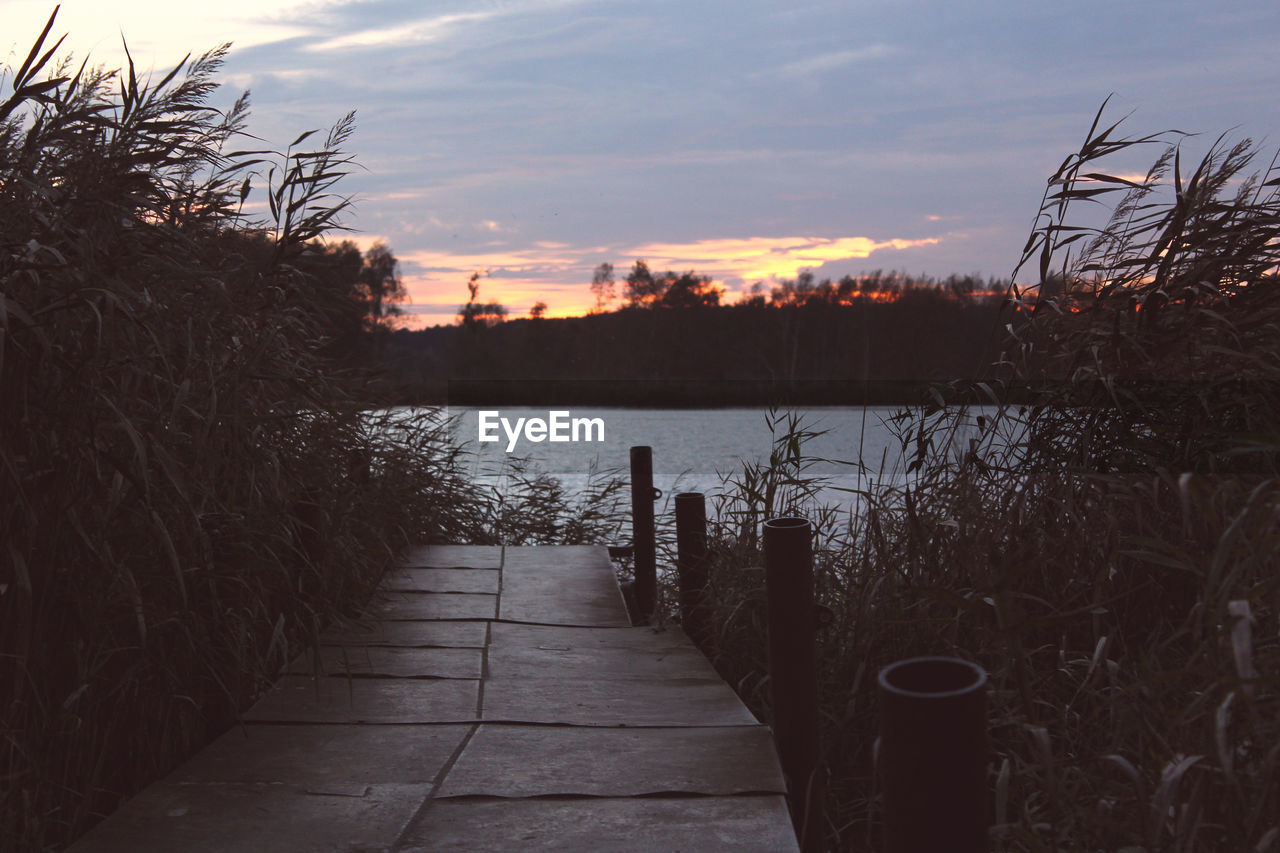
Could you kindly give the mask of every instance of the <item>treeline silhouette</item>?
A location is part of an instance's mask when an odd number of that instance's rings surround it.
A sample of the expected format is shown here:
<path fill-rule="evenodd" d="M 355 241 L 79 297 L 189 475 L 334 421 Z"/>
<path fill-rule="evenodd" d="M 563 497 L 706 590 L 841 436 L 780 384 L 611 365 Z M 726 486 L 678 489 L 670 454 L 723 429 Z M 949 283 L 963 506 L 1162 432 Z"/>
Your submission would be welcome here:
<path fill-rule="evenodd" d="M 818 282 L 806 274 L 733 305 L 717 306 L 701 300 L 667 300 L 667 291 L 650 290 L 648 300 L 614 311 L 561 319 L 520 319 L 491 324 L 467 324 L 393 333 L 385 342 L 381 358 L 402 403 L 585 403 L 635 405 L 750 405 L 778 402 L 821 404 L 905 401 L 917 394 L 920 382 L 975 378 L 999 355 L 1003 336 L 1002 295 L 974 276 L 938 281 L 878 275 Z M 688 272 L 681 276 L 657 276 L 652 280 L 691 283 L 706 280 Z"/>
<path fill-rule="evenodd" d="M 993 278 L 984 279 L 976 274 L 961 275 L 953 274 L 943 279 L 877 270 L 857 276 L 847 275 L 837 280 L 827 278 L 819 281 L 811 270 L 802 271 L 794 280 L 783 280 L 770 288 L 758 280 L 736 304 L 779 307 L 820 304 L 831 305 L 851 305 L 865 300 L 890 301 L 909 291 L 938 291 L 962 300 L 1008 292 L 1010 281 Z M 601 263 L 594 271 L 590 289 L 596 300 L 595 313 L 607 311 L 612 303 L 620 298 L 622 309 L 647 308 L 700 308 L 721 306 L 724 293 L 709 277 L 692 271 L 652 273 L 644 259 L 637 259 L 622 283 L 620 295 L 611 263 Z"/>
<path fill-rule="evenodd" d="M 752 287 L 751 294 L 743 300 L 744 304 L 776 307 L 826 305 L 854 305 L 864 301 L 891 302 L 903 296 L 914 299 L 922 297 L 939 297 L 967 303 L 973 300 L 987 301 L 994 297 L 1001 300 L 1009 291 L 1010 283 L 1008 279 L 986 278 L 973 274 L 953 274 L 941 279 L 928 276 L 914 276 L 896 271 L 876 270 L 859 276 L 846 275 L 837 281 L 828 278 L 818 281 L 812 271 L 803 271 L 795 280 L 783 280 L 766 292 L 762 282 Z"/>

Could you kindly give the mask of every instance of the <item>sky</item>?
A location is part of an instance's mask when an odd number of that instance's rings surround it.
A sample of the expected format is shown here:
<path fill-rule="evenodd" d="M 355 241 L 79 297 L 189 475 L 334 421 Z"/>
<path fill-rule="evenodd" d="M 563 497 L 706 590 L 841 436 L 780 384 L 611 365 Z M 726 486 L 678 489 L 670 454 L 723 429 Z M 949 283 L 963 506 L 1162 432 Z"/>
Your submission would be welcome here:
<path fill-rule="evenodd" d="M 654 269 L 710 275 L 731 301 L 757 281 L 770 284 L 809 269 L 821 279 L 881 269 L 941 277 L 953 273 L 1008 277 L 1017 262 L 1051 172 L 1080 145 L 1100 105 L 1134 137 L 1172 128 L 1196 134 L 1181 143 L 1196 160 L 1222 132 L 1255 139 L 1269 158 L 1280 145 L 1279 7 L 1272 1 L 1214 3 L 1149 0 L 974 2 L 955 0 L 760 2 L 753 0 L 220 0 L 191 15 L 171 0 L 64 0 L 53 31 L 77 57 L 118 68 L 123 36 L 138 67 L 164 73 L 185 55 L 232 42 L 214 104 L 225 108 L 246 88 L 251 94 L 250 132 L 281 149 L 305 129 L 327 128 L 354 108 L 358 126 L 347 147 L 359 165 L 340 188 L 356 200 L 337 239 L 387 243 L 399 259 L 410 326 L 453 322 L 472 273 L 481 272 L 479 300 L 501 302 L 518 317 L 543 300 L 551 317 L 585 313 L 595 303 L 588 286 L 597 264 L 611 262 L 619 279 L 641 257 Z M 10 69 L 20 63 L 54 6 L 48 2 L 4 0 L 0 48 Z M 1159 152 L 1153 148 L 1112 167 L 1116 173 L 1141 174 Z M 250 209 L 266 209 L 260 187 L 249 195 Z"/>

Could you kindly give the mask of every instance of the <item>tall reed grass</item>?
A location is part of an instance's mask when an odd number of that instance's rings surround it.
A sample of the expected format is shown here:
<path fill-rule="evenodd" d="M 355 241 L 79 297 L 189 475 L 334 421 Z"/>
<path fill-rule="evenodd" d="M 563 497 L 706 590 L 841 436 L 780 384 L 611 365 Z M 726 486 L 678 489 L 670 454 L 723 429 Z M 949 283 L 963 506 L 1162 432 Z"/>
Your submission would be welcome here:
<path fill-rule="evenodd" d="M 1277 487 L 1280 357 L 1276 253 L 1280 252 L 1280 172 L 1273 161 L 1251 174 L 1255 147 L 1221 139 L 1191 168 L 1172 134 L 1123 138 L 1098 115 L 1082 147 L 1052 176 L 1027 247 L 1010 298 L 1008 350 L 989 382 L 971 390 L 984 418 L 965 406 L 928 404 L 902 411 L 898 422 L 906 466 L 861 494 L 861 510 L 843 521 L 819 517 L 814 560 L 819 599 L 835 616 L 820 638 L 829 847 L 842 850 L 878 850 L 880 813 L 871 752 L 877 732 L 875 673 L 896 658 L 947 653 L 976 661 L 990 672 L 992 850 L 1280 851 L 1280 579 L 1280 491 Z M 801 422 L 780 420 L 770 465 L 749 467 L 726 483 L 716 528 L 712 582 L 717 628 L 710 653 L 721 672 L 768 719 L 762 556 L 755 535 L 760 518 L 782 512 L 815 515 Z M 1142 182 L 1110 175 L 1097 160 L 1165 143 Z M 1081 225 L 1076 206 L 1117 195 L 1108 225 Z"/>
<path fill-rule="evenodd" d="M 187 60 L 155 81 L 128 67 L 109 72 L 60 57 L 51 19 L 20 66 L 0 73 L 0 617 L 0 850 L 56 849 L 233 721 L 282 666 L 331 619 L 357 610 L 395 552 L 409 542 L 575 539 L 586 532 L 545 525 L 546 516 L 571 514 L 544 490 L 525 501 L 543 520 L 506 518 L 468 477 L 461 454 L 435 413 L 369 412 L 371 377 L 327 358 L 336 293 L 305 271 L 319 262 L 311 242 L 336 226 L 350 203 L 337 189 L 352 160 L 343 150 L 355 126 L 350 114 L 327 133 L 303 133 L 281 153 L 261 148 L 246 132 L 247 97 L 222 112 L 209 105 L 226 47 Z M 265 221 L 244 215 L 245 202 L 267 197 Z"/>

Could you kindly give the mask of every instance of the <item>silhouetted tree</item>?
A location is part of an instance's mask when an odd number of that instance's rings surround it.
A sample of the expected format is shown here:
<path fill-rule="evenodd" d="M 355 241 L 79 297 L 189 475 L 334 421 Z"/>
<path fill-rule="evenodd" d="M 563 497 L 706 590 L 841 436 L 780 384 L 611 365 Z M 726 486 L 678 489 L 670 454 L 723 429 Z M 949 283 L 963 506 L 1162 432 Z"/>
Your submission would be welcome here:
<path fill-rule="evenodd" d="M 657 275 L 653 274 L 644 259 L 636 260 L 626 280 L 627 308 L 682 308 L 719 306 L 720 290 L 712 286 L 712 279 L 707 276 L 700 276 L 692 271 L 680 274 L 669 270 Z"/>
<path fill-rule="evenodd" d="M 311 241 L 305 245 L 292 263 L 303 275 L 293 292 L 320 321 L 322 331 L 328 339 L 326 354 L 343 358 L 353 355 L 361 348 L 360 340 L 370 333 L 386 330 L 390 318 L 401 313 L 395 303 L 404 299 L 406 294 L 397 272 L 398 262 L 386 244 L 378 243 L 362 254 L 355 242 L 345 240 L 338 242 Z M 269 250 L 271 243 L 265 233 L 260 239 Z"/>
<path fill-rule="evenodd" d="M 469 296 L 468 302 L 459 309 L 459 321 L 464 327 L 473 331 L 499 324 L 504 321 L 508 312 L 506 308 L 496 301 L 483 304 L 477 302 L 479 283 L 482 274 L 477 271 L 472 274 L 467 285 Z"/>
<path fill-rule="evenodd" d="M 364 263 L 360 272 L 358 292 L 367 309 L 366 321 L 369 327 L 374 329 L 387 326 L 388 319 L 401 313 L 395 303 L 404 299 L 406 293 L 397 272 L 398 261 L 387 246 L 381 242 L 377 242 L 364 253 Z"/>
<path fill-rule="evenodd" d="M 655 279 L 650 271 L 646 261 L 638 258 L 634 263 L 631 271 L 628 275 L 626 281 L 626 296 L 629 307 L 649 307 L 661 297 L 662 284 L 660 279 Z"/>
<path fill-rule="evenodd" d="M 719 305 L 720 291 L 711 286 L 712 280 L 709 276 L 699 276 L 691 271 L 676 277 L 669 271 L 662 276 L 661 298 L 654 304 L 661 307 L 680 308 L 714 307 Z"/>
<path fill-rule="evenodd" d="M 365 330 L 369 311 L 359 291 L 364 262 L 361 252 L 354 242 L 346 241 L 327 243 L 312 241 L 293 263 L 304 274 L 305 296 L 310 308 L 321 320 L 322 329 L 329 339 L 328 347 L 330 354 L 348 355 L 356 349 L 358 340 Z"/>
<path fill-rule="evenodd" d="M 616 298 L 615 287 L 613 276 L 613 264 L 604 262 L 595 268 L 590 289 L 596 300 L 596 312 L 603 312 L 608 304 Z"/>

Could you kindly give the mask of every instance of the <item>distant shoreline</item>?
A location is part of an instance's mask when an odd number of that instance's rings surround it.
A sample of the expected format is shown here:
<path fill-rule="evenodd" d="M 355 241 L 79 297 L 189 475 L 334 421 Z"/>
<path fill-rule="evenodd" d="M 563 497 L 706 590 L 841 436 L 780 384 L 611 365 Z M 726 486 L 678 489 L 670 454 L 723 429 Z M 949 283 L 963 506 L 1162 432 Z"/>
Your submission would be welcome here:
<path fill-rule="evenodd" d="M 1189 393 L 1194 382 L 1164 381 L 1121 383 L 1109 389 L 1097 383 L 1073 383 L 1072 393 L 1064 398 L 1060 383 L 1019 383 L 1012 385 L 971 380 L 882 380 L 874 381 L 826 380 L 600 379 L 578 380 L 471 379 L 440 381 L 392 396 L 399 405 L 516 406 L 546 407 L 591 406 L 642 408 L 730 408 L 739 407 L 964 405 L 1031 404 L 1048 396 L 1060 403 L 1073 397 L 1082 406 L 1109 406 L 1115 393 L 1131 398 L 1145 398 L 1153 404 Z"/>
<path fill-rule="evenodd" d="M 451 380 L 429 393 L 417 396 L 412 402 L 420 404 L 474 406 L 502 405 L 515 406 L 606 406 L 676 408 L 714 408 L 784 406 L 817 406 L 916 405 L 941 399 L 949 403 L 992 403 L 972 382 L 951 383 L 910 380 L 862 382 L 837 380 L 797 380 L 783 383 L 769 380 L 545 380 L 495 379 L 491 380 Z"/>

